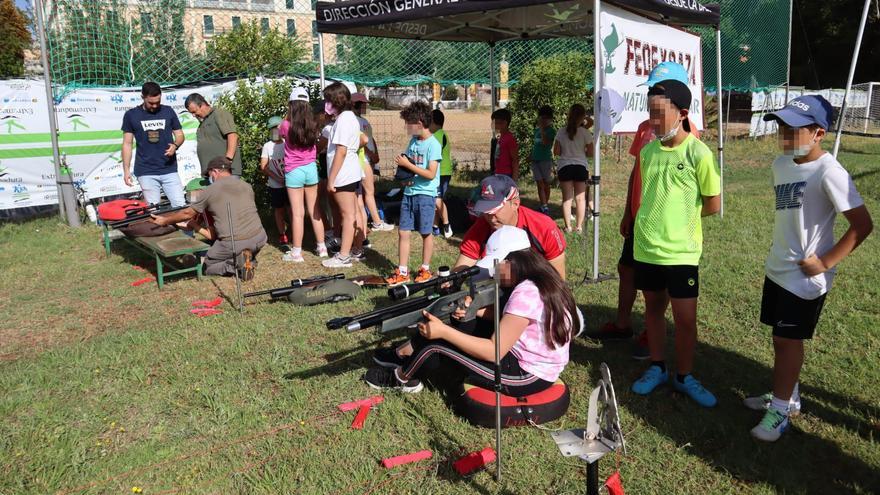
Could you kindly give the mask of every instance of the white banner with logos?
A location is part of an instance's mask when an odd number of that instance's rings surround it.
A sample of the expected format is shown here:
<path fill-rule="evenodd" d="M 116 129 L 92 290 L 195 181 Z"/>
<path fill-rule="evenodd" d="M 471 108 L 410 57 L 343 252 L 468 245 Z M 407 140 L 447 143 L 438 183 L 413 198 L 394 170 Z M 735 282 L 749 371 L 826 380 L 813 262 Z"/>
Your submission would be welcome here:
<path fill-rule="evenodd" d="M 623 96 L 626 103 L 621 119 L 613 128 L 614 133 L 628 133 L 636 131 L 639 124 L 648 118 L 647 87 L 638 85 L 645 83 L 651 70 L 658 64 L 665 61 L 673 61 L 685 67 L 690 77 L 688 85 L 692 93 L 690 118 L 700 131 L 704 128 L 703 111 L 703 84 L 701 38 L 697 35 L 659 23 L 624 10 L 602 3 L 601 8 L 600 27 L 601 33 L 600 66 L 603 88 L 613 89 Z"/>
<path fill-rule="evenodd" d="M 824 97 L 835 108 L 839 110 L 844 100 L 845 90 L 841 89 L 810 90 L 803 87 L 789 87 L 787 93 L 785 87 L 780 87 L 769 90 L 752 92 L 752 100 L 751 107 L 752 113 L 749 136 L 754 137 L 776 134 L 779 127 L 775 121 L 763 122 L 764 115 L 784 107 L 786 103 L 786 92 L 789 101 L 800 96 L 811 95 L 818 95 Z M 851 90 L 847 98 L 847 109 L 866 108 L 868 104 L 868 95 L 866 90 Z"/>

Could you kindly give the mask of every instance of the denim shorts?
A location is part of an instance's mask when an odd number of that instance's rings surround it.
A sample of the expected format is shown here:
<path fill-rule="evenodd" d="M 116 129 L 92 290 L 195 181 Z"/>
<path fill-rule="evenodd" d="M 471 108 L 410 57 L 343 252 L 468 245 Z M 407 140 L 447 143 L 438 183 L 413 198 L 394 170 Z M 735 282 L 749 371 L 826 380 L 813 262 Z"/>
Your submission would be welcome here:
<path fill-rule="evenodd" d="M 314 162 L 300 166 L 290 171 L 285 173 L 285 184 L 287 188 L 300 188 L 315 185 L 319 183 L 317 164 Z"/>
<path fill-rule="evenodd" d="M 410 196 L 403 196 L 400 208 L 399 230 L 404 231 L 411 231 L 416 230 L 423 235 L 430 235 L 433 231 L 433 225 L 435 214 L 435 198 L 428 195 L 419 194 Z"/>

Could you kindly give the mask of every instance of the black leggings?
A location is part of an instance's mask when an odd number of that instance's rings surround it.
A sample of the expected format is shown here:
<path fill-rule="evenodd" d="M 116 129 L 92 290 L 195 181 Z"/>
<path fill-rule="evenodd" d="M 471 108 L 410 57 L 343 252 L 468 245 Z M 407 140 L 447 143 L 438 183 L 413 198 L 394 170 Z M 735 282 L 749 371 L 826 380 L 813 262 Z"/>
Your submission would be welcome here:
<path fill-rule="evenodd" d="M 415 376 L 421 377 L 427 373 L 441 373 L 448 380 L 468 383 L 486 389 L 493 390 L 495 382 L 495 367 L 493 362 L 476 359 L 444 340 L 428 340 L 417 334 L 410 342 L 414 350 L 412 355 L 407 358 L 398 372 L 400 379 L 407 380 Z M 548 382 L 521 369 L 517 358 L 509 351 L 501 360 L 501 371 L 502 393 L 507 396 L 520 397 L 540 392 L 552 386 L 554 382 Z M 488 335 L 492 334 L 492 325 L 479 325 L 472 333 L 478 336 L 485 334 L 488 326 Z"/>

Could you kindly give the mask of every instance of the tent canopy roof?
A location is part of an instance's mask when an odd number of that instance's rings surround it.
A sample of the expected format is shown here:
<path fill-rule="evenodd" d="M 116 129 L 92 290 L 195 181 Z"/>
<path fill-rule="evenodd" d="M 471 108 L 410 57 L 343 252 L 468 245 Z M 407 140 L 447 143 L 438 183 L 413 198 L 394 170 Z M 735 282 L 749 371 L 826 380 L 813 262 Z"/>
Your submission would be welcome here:
<path fill-rule="evenodd" d="M 318 1 L 316 6 L 317 28 L 319 32 L 366 36 L 447 41 L 486 42 L 490 43 L 514 40 L 593 36 L 593 3 L 588 1 L 517 0 L 337 0 L 333 1 Z M 693 0 L 603 0 L 607 3 L 628 9 L 646 17 L 669 24 L 684 25 L 717 25 L 720 17 L 719 5 L 703 5 Z"/>

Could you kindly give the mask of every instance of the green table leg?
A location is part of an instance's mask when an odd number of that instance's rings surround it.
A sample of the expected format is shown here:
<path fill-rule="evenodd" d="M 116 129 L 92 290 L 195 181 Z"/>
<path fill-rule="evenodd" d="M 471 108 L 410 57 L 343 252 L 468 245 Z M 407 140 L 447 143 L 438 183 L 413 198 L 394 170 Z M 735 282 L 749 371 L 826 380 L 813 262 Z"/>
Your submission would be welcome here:
<path fill-rule="evenodd" d="M 106 256 L 109 257 L 111 253 L 110 249 L 110 245 L 109 232 L 108 228 L 105 223 L 103 226 L 103 238 Z"/>
<path fill-rule="evenodd" d="M 162 290 L 164 283 L 164 269 L 161 256 L 157 252 L 155 255 L 157 269 L 158 289 Z"/>

